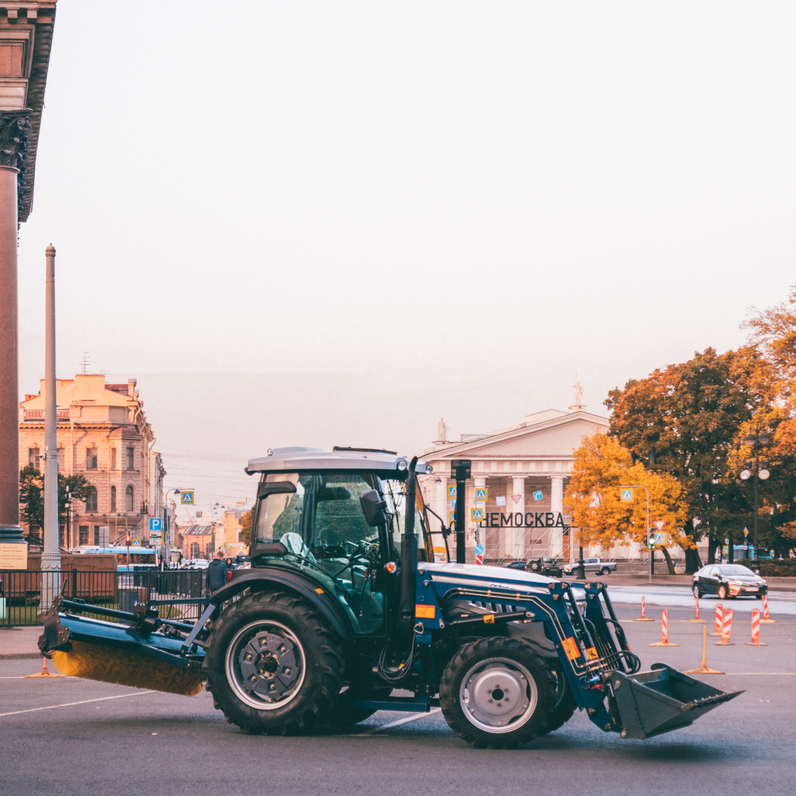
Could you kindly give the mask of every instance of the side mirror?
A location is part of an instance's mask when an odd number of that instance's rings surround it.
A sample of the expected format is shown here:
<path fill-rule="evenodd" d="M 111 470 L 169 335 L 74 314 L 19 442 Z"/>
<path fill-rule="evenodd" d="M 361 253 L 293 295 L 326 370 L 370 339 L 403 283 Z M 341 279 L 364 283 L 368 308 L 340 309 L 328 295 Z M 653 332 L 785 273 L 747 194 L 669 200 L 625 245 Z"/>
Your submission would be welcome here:
<path fill-rule="evenodd" d="M 387 503 L 381 496 L 377 490 L 371 490 L 360 496 L 360 504 L 367 523 L 371 527 L 375 527 L 387 523 L 389 518 L 387 510 Z"/>

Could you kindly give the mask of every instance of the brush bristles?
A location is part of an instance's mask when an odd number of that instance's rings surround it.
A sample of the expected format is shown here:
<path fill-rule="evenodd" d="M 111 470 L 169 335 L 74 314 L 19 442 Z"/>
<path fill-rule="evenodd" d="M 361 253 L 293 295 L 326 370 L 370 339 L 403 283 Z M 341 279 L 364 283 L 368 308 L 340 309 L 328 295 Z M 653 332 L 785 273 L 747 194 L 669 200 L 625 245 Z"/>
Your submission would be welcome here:
<path fill-rule="evenodd" d="M 201 672 L 185 669 L 142 653 L 138 650 L 104 646 L 73 640 L 70 652 L 52 651 L 52 662 L 60 674 L 110 683 L 189 696 L 199 693 L 203 686 Z"/>

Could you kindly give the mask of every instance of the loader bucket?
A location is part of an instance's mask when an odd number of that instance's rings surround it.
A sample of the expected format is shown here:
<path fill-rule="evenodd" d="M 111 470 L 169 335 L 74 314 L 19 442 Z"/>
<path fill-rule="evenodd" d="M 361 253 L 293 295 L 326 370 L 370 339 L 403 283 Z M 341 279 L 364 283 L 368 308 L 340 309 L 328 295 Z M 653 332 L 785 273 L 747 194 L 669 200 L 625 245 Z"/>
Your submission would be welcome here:
<path fill-rule="evenodd" d="M 643 672 L 632 676 L 616 671 L 611 675 L 611 684 L 622 727 L 622 738 L 644 739 L 687 726 L 715 707 L 740 695 L 743 691 L 725 693 L 664 664 L 656 663 L 649 672 Z"/>

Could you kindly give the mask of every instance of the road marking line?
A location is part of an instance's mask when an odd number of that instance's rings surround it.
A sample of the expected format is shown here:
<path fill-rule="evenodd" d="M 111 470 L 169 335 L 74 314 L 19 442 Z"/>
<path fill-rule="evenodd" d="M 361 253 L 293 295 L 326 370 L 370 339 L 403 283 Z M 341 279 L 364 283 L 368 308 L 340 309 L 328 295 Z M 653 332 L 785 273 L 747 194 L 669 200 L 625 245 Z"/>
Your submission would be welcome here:
<path fill-rule="evenodd" d="M 371 735 L 377 732 L 430 716 L 435 714 L 441 712 L 441 708 L 435 708 L 428 712 L 423 712 L 411 715 L 395 721 L 366 730 L 365 732 L 349 736 L 350 737 L 361 737 Z"/>
<path fill-rule="evenodd" d="M 137 696 L 154 693 L 154 691 L 149 690 L 138 692 L 81 701 L 56 705 L 3 713 L 0 713 L 0 717 L 15 715 L 59 708 L 79 705 L 121 698 Z"/>

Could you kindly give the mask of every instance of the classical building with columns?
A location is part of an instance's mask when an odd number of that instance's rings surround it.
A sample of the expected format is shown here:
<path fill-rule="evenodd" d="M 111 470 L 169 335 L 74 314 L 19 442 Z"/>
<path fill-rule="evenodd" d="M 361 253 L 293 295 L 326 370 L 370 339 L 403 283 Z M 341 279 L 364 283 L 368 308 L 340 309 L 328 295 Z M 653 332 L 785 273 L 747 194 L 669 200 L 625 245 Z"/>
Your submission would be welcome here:
<path fill-rule="evenodd" d="M 564 495 L 572 469 L 574 450 L 580 446 L 584 436 L 607 430 L 609 422 L 607 418 L 586 412 L 580 401 L 581 393 L 578 389 L 575 404 L 567 411 L 551 409 L 528 415 L 516 426 L 489 434 L 463 434 L 458 442 L 448 441 L 444 421 L 440 421 L 437 440 L 432 448 L 425 451 L 422 458 L 433 466 L 433 474 L 420 478 L 425 501 L 448 525 L 458 496 L 454 496 L 456 483 L 451 476 L 451 460 L 463 459 L 472 461 L 472 476 L 466 487 L 465 502 L 467 559 L 473 561 L 475 544 L 484 545 L 484 562 L 497 563 L 512 560 L 547 557 L 569 560 L 572 554 L 569 517 L 564 512 Z"/>

